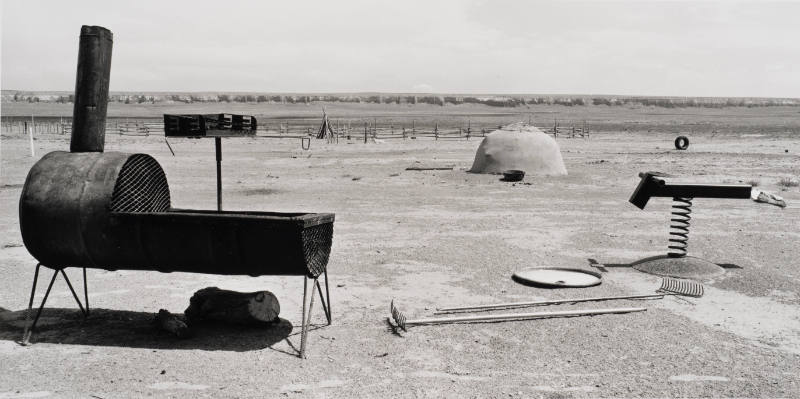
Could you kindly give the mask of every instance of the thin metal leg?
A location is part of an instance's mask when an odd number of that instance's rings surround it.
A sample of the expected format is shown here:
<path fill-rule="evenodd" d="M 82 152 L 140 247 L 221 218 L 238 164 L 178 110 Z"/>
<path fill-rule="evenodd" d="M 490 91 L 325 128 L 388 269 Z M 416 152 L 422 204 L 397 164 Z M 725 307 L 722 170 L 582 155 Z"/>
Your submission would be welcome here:
<path fill-rule="evenodd" d="M 58 271 L 55 271 L 44 296 L 42 302 L 30 327 L 28 327 L 26 322 L 26 327 L 25 329 L 22 343 L 27 344 L 40 317 L 54 282 L 58 274 Z M 32 306 L 33 295 L 35 291 L 32 290 L 31 304 Z M 38 276 L 38 265 L 36 275 Z"/>
<path fill-rule="evenodd" d="M 88 296 L 88 282 L 86 276 L 86 268 L 83 268 L 84 289 L 85 301 L 85 306 L 86 310 L 85 315 L 88 317 L 90 311 L 89 307 Z"/>
<path fill-rule="evenodd" d="M 328 283 L 329 277 L 326 270 L 325 275 L 326 299 L 328 308 L 328 324 L 330 325 L 332 322 L 332 311 L 330 297 L 329 292 L 329 288 Z"/>
<path fill-rule="evenodd" d="M 84 315 L 85 318 L 87 314 L 87 313 L 80 301 L 67 275 L 64 271 L 64 269 L 61 269 L 60 271 L 66 282 L 69 288 L 81 311 Z"/>
<path fill-rule="evenodd" d="M 26 311 L 25 322 L 25 329 L 23 335 L 23 343 L 27 343 L 28 331 L 28 327 L 30 320 L 30 315 L 35 295 L 36 288 L 38 280 L 39 271 L 42 264 L 37 264 L 36 267 L 28 307 Z"/>
<path fill-rule="evenodd" d="M 304 287 L 304 291 L 302 305 L 303 308 L 301 320 L 301 348 L 300 357 L 304 359 L 305 337 L 305 331 L 306 327 L 305 323 L 306 317 L 306 309 L 307 287 L 307 281 L 308 277 L 304 276 L 304 281 L 303 285 Z"/>
<path fill-rule="evenodd" d="M 305 321 L 305 336 L 306 336 L 303 340 L 304 344 L 307 342 L 307 335 L 309 331 L 311 319 L 313 314 L 312 310 L 315 296 L 314 285 L 318 279 L 314 279 L 312 282 L 311 292 L 311 296 L 308 309 L 308 313 L 307 318 Z M 301 354 L 302 358 L 306 358 L 305 353 L 305 345 L 301 346 Z"/>
<path fill-rule="evenodd" d="M 319 281 L 317 280 L 315 284 L 319 292 L 320 296 L 320 300 L 327 319 L 329 325 L 331 324 L 332 320 L 330 305 L 329 292 L 328 290 L 327 273 L 325 277 L 326 289 L 326 293 L 327 295 L 323 294 Z"/>

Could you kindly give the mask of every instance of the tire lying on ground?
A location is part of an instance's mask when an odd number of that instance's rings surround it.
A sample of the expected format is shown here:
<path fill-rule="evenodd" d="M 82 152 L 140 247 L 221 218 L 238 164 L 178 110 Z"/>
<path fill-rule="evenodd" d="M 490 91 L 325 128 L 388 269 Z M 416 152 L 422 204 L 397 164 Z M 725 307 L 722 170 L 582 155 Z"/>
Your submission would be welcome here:
<path fill-rule="evenodd" d="M 674 144 L 676 149 L 679 150 L 686 150 L 689 146 L 689 139 L 685 136 L 679 136 L 675 139 Z"/>

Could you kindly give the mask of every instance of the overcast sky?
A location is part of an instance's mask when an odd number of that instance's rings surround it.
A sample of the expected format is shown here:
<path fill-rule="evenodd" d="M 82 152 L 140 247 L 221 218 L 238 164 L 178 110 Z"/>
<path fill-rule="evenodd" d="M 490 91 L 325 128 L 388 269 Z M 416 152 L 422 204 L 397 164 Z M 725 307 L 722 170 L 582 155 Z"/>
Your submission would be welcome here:
<path fill-rule="evenodd" d="M 2 89 L 74 91 L 80 25 L 102 25 L 114 33 L 111 91 L 426 92 L 471 93 L 518 93 L 800 97 L 800 2 L 767 2 L 533 1 L 464 0 L 324 1 L 188 1 L 146 0 L 128 1 L 2 0 Z"/>

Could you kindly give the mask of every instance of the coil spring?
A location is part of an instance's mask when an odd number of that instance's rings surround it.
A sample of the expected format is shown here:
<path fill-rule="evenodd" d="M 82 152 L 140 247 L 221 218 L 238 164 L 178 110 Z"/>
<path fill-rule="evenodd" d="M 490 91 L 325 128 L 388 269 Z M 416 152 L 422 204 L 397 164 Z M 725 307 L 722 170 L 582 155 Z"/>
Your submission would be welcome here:
<path fill-rule="evenodd" d="M 674 197 L 673 202 L 670 222 L 670 235 L 668 249 L 668 257 L 682 257 L 686 256 L 687 252 L 691 214 L 692 198 Z"/>

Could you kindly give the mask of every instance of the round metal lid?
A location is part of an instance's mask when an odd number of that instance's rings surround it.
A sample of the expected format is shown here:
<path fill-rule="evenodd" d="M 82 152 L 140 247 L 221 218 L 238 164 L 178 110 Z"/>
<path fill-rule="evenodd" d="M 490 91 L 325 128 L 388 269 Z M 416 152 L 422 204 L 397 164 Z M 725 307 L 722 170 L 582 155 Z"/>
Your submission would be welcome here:
<path fill-rule="evenodd" d="M 517 272 L 511 277 L 516 281 L 523 284 L 548 287 L 589 287 L 601 284 L 602 279 L 601 275 L 595 272 L 579 269 L 551 267 L 553 268 L 535 268 L 525 269 Z"/>

